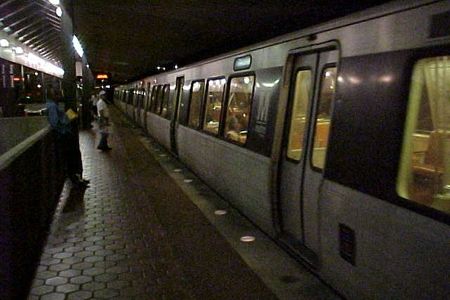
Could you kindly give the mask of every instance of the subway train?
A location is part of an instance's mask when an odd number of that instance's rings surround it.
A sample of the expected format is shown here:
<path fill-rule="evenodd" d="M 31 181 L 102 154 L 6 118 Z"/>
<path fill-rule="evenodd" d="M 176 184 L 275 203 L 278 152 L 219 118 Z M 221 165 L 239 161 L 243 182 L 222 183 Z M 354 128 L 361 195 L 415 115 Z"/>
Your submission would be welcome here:
<path fill-rule="evenodd" d="M 285 35 L 178 69 L 151 76 L 115 88 L 114 103 L 149 135 L 165 147 L 228 202 L 344 297 L 354 299 L 445 299 L 450 293 L 450 1 L 397 1 Z"/>

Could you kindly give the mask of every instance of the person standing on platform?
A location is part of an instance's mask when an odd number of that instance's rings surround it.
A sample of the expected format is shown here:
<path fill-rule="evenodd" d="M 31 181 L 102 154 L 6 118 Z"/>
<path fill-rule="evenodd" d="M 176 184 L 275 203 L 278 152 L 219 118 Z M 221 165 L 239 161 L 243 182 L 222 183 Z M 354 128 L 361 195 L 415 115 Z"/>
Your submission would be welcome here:
<path fill-rule="evenodd" d="M 108 142 L 107 140 L 109 133 L 108 129 L 109 121 L 109 112 L 105 99 L 105 93 L 106 92 L 102 91 L 99 94 L 99 99 L 97 102 L 98 122 L 101 136 L 100 141 L 97 147 L 97 149 L 104 151 L 108 151 L 112 149 L 112 148 L 108 146 Z"/>
<path fill-rule="evenodd" d="M 62 92 L 52 87 L 47 90 L 47 115 L 50 125 L 56 136 L 56 146 L 58 151 L 62 154 L 62 158 L 65 168 L 65 172 L 73 184 L 77 186 L 87 186 L 90 180 L 82 179 L 82 168 L 81 153 L 79 149 L 78 137 L 74 133 L 73 124 L 77 114 L 70 109 L 67 114 L 60 108 L 58 104 L 62 99 Z"/>
<path fill-rule="evenodd" d="M 98 96 L 96 94 L 92 94 L 90 100 L 91 107 L 93 119 L 96 119 L 97 117 L 97 108 Z"/>

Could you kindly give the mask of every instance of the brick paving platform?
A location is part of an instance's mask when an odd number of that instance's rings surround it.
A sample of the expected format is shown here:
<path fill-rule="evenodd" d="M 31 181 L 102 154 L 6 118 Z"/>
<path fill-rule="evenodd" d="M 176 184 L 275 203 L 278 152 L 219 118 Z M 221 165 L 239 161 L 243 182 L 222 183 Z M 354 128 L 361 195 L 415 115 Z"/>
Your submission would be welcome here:
<path fill-rule="evenodd" d="M 224 238 L 189 199 L 173 179 L 166 174 L 159 164 L 142 145 L 132 126 L 113 109 L 113 122 L 110 145 L 114 150 L 104 153 L 96 150 L 97 135 L 96 129 L 80 132 L 80 142 L 83 158 L 84 176 L 92 181 L 86 190 L 72 188 L 66 183 L 61 201 L 28 299 L 251 299 L 276 299 L 273 293 L 247 265 Z"/>

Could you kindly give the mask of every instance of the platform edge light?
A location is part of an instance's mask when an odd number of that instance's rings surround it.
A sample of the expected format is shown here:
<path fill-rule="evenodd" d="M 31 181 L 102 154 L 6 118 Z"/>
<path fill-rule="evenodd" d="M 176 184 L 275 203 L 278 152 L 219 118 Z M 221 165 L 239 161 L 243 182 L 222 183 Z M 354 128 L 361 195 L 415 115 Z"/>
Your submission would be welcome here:
<path fill-rule="evenodd" d="M 72 41 L 74 47 L 77 53 L 80 57 L 83 57 L 84 53 L 83 49 L 80 42 L 79 42 L 78 38 L 74 35 Z"/>

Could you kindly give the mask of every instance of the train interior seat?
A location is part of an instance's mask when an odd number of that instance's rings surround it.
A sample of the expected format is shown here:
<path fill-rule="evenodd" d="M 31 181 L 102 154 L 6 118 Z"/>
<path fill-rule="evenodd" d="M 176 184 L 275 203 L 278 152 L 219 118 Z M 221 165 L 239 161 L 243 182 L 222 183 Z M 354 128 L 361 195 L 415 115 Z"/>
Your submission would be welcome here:
<path fill-rule="evenodd" d="M 434 195 L 440 192 L 442 185 L 442 176 L 444 172 L 444 134 L 437 131 L 432 131 L 428 137 L 421 136 L 415 136 L 413 159 L 412 169 L 413 167 L 413 179 L 411 189 L 414 200 L 423 203 L 432 203 Z"/>

